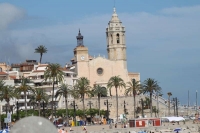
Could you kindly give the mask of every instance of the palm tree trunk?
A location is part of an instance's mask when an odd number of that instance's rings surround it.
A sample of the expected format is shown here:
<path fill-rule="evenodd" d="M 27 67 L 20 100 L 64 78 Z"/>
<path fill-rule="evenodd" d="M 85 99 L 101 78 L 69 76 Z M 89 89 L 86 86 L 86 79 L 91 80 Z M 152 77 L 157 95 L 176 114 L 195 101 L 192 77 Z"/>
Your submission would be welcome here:
<path fill-rule="evenodd" d="M 24 91 L 25 101 L 25 116 L 27 116 L 27 100 L 26 97 L 27 99 L 26 92 L 26 91 Z"/>
<path fill-rule="evenodd" d="M 99 122 L 100 120 L 100 99 L 101 95 L 98 95 L 98 102 L 99 108 L 98 106 L 99 110 Z"/>
<path fill-rule="evenodd" d="M 118 94 L 117 87 L 115 88 L 116 90 L 116 105 L 117 103 L 116 108 L 116 119 L 118 124 Z"/>
<path fill-rule="evenodd" d="M 86 119 L 85 113 L 85 109 L 84 98 L 84 94 L 82 98 L 82 102 L 83 106 L 82 104 L 83 108 L 84 118 Z"/>
<path fill-rule="evenodd" d="M 152 92 L 150 92 L 150 112 L 152 118 Z"/>
<path fill-rule="evenodd" d="M 68 112 L 68 97 L 66 93 L 65 97 L 65 101 L 66 111 L 66 120 L 69 125 Z"/>
<path fill-rule="evenodd" d="M 53 110 L 54 98 L 54 79 L 53 82 L 53 87 L 52 98 L 51 109 L 52 109 L 51 112 L 53 118 L 53 112 L 54 108 Z"/>
<path fill-rule="evenodd" d="M 40 53 L 40 63 L 41 65 L 42 55 L 44 54 Z"/>
<path fill-rule="evenodd" d="M 38 107 L 39 117 L 40 115 L 40 100 L 38 103 Z"/>
<path fill-rule="evenodd" d="M 136 105 L 135 94 L 133 94 L 134 104 L 134 119 L 136 116 L 136 107 L 135 109 Z"/>
<path fill-rule="evenodd" d="M 168 95 L 168 116 L 170 116 L 170 95 Z"/>

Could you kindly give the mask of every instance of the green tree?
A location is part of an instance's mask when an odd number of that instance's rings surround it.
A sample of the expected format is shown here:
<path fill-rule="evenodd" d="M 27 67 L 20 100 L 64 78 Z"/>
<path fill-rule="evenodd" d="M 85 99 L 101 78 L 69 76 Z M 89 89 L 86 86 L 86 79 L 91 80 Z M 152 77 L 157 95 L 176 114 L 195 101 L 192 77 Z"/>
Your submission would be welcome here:
<path fill-rule="evenodd" d="M 24 93 L 25 101 L 25 114 L 27 117 L 27 92 L 34 92 L 34 90 L 30 85 L 30 83 L 33 83 L 27 78 L 22 78 L 21 81 L 21 85 L 15 89 L 15 92 L 19 95 L 21 95 L 22 91 Z"/>
<path fill-rule="evenodd" d="M 152 110 L 155 115 L 156 118 L 157 116 L 157 115 L 159 112 L 159 110 L 154 106 L 151 108 L 154 110 Z"/>
<path fill-rule="evenodd" d="M 102 87 L 103 86 L 98 85 L 94 85 L 93 92 L 93 94 L 97 96 L 98 98 L 98 104 L 99 114 L 99 118 L 101 116 L 100 111 L 100 101 L 102 94 L 103 96 L 107 95 L 107 90 Z"/>
<path fill-rule="evenodd" d="M 36 103 L 38 103 L 37 107 L 38 106 L 39 117 L 40 115 L 41 101 L 44 101 L 46 96 L 47 96 L 47 95 L 42 88 L 36 88 L 34 92 L 34 95 L 33 95 L 35 98 Z"/>
<path fill-rule="evenodd" d="M 118 90 L 121 86 L 121 88 L 125 88 L 126 86 L 126 85 L 123 80 L 123 79 L 118 76 L 114 76 L 110 78 L 107 85 L 107 88 L 111 89 L 113 86 L 115 88 L 116 94 L 116 119 L 118 123 Z"/>
<path fill-rule="evenodd" d="M 29 102 L 33 107 L 34 112 L 35 110 L 35 105 L 37 104 L 36 100 L 35 95 L 31 95 L 30 98 Z"/>
<path fill-rule="evenodd" d="M 43 45 L 38 46 L 35 50 L 35 53 L 40 53 L 40 62 L 41 64 L 42 57 L 44 53 L 47 53 L 47 48 Z"/>
<path fill-rule="evenodd" d="M 3 90 L 4 85 L 5 87 L 5 82 L 2 80 L 0 80 L 0 92 L 2 88 Z"/>
<path fill-rule="evenodd" d="M 16 98 L 20 97 L 18 96 L 19 95 L 14 92 L 14 87 L 12 86 L 7 85 L 3 87 L 2 86 L 0 93 L 0 99 L 1 101 L 5 100 L 7 102 L 6 109 L 7 107 L 10 112 L 10 100 Z"/>
<path fill-rule="evenodd" d="M 145 109 L 150 109 L 150 99 L 147 97 L 146 96 L 144 102 L 143 100 L 145 107 Z"/>
<path fill-rule="evenodd" d="M 139 91 L 140 91 L 141 87 L 140 82 L 135 80 L 134 78 L 132 81 L 127 83 L 128 84 L 126 90 L 125 89 L 125 94 L 128 95 L 129 93 L 133 95 L 134 107 L 134 118 L 136 118 L 136 102 L 135 98 Z"/>
<path fill-rule="evenodd" d="M 64 73 L 61 69 L 61 66 L 60 65 L 56 63 L 57 64 L 52 63 L 48 65 L 47 68 L 44 73 L 44 77 L 45 81 L 49 80 L 49 82 L 52 82 L 53 86 L 52 94 L 52 98 L 51 105 L 52 110 L 51 112 L 53 117 L 53 111 L 54 95 L 55 83 L 60 82 L 64 81 L 63 80 Z"/>
<path fill-rule="evenodd" d="M 170 116 L 170 98 L 172 95 L 172 93 L 170 92 L 167 93 L 168 97 L 168 116 Z"/>
<path fill-rule="evenodd" d="M 161 88 L 159 86 L 157 81 L 153 79 L 149 78 L 147 79 L 143 82 L 143 86 L 141 92 L 142 90 L 143 95 L 145 93 L 149 93 L 150 97 L 150 108 L 151 118 L 152 116 L 152 97 L 153 93 L 160 92 L 161 90 Z"/>
<path fill-rule="evenodd" d="M 65 99 L 65 103 L 66 113 L 66 117 L 67 123 L 69 123 L 68 112 L 68 96 L 70 93 L 72 89 L 73 88 L 69 85 L 65 84 L 61 84 L 60 88 L 59 86 L 59 91 L 58 89 L 55 96 L 57 99 L 58 95 L 60 99 L 62 95 Z"/>
<path fill-rule="evenodd" d="M 80 98 L 81 97 L 82 102 L 83 110 L 84 116 L 85 114 L 85 105 L 84 101 L 85 99 L 85 95 L 90 95 L 91 93 L 90 89 L 91 89 L 90 85 L 90 81 L 85 77 L 82 77 L 78 79 L 74 87 L 75 89 L 74 90 L 77 94 L 77 96 L 78 94 Z"/>

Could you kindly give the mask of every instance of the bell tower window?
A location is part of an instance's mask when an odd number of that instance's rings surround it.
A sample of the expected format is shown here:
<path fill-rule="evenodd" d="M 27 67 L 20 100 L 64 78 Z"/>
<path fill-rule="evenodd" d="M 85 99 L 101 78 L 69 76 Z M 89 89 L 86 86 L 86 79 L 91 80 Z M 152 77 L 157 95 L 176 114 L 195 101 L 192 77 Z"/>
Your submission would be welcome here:
<path fill-rule="evenodd" d="M 80 32 L 80 28 L 79 31 L 78 36 L 76 36 L 77 40 L 77 46 L 84 46 L 83 43 L 83 37 Z"/>
<path fill-rule="evenodd" d="M 121 43 L 120 42 L 119 34 L 116 35 L 117 39 L 116 37 L 117 41 L 117 44 Z"/>

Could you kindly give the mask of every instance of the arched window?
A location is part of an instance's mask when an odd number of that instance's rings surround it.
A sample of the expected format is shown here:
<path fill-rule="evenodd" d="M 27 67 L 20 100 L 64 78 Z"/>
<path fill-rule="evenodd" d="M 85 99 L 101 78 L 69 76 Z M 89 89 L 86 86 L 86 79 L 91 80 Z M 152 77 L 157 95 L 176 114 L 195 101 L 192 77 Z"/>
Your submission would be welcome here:
<path fill-rule="evenodd" d="M 111 44 L 113 44 L 113 38 L 111 33 Z"/>
<path fill-rule="evenodd" d="M 102 97 L 107 97 L 107 94 L 103 95 L 100 96 Z M 100 88 L 103 89 L 106 91 L 108 90 L 104 87 Z"/>
<path fill-rule="evenodd" d="M 0 66 L 0 72 L 2 72 L 2 68 Z"/>
<path fill-rule="evenodd" d="M 120 39 L 119 34 L 116 35 L 117 39 L 116 37 L 117 41 L 117 44 L 120 43 Z"/>

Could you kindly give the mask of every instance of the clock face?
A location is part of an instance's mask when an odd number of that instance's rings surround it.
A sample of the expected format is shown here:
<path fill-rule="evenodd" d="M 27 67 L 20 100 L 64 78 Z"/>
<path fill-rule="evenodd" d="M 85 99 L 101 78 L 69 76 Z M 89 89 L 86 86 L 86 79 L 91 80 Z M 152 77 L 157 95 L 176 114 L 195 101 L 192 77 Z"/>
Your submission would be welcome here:
<path fill-rule="evenodd" d="M 81 60 L 84 60 L 86 58 L 83 56 L 81 56 Z"/>

